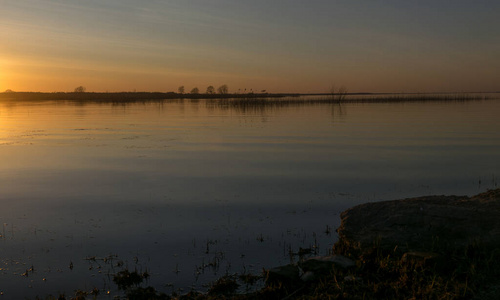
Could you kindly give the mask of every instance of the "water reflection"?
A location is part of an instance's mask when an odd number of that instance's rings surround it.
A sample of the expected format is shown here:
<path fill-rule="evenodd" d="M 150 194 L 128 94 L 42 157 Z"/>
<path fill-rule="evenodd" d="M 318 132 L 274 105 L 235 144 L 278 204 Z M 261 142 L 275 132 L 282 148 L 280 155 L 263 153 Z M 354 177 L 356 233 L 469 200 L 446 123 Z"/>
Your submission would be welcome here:
<path fill-rule="evenodd" d="M 0 197 L 2 232 L 0 251 L 4 295 L 33 296 L 95 287 L 119 293 L 105 273 L 116 273 L 121 267 L 117 264 L 151 272 L 150 284 L 165 292 L 180 288 L 203 288 L 203 284 L 226 272 L 253 272 L 295 259 L 290 253 L 315 245 L 321 254 L 326 254 L 337 237 L 325 229 L 338 227 L 340 211 L 359 203 L 433 194 L 473 194 L 497 186 L 500 157 L 499 121 L 496 115 L 500 108 L 500 101 L 423 102 L 401 103 L 315 103 L 283 102 L 269 103 L 182 99 L 118 103 L 78 103 L 67 101 L 0 103 Z M 218 268 L 202 268 L 215 259 Z M 21 276 L 33 265 L 37 271 Z"/>

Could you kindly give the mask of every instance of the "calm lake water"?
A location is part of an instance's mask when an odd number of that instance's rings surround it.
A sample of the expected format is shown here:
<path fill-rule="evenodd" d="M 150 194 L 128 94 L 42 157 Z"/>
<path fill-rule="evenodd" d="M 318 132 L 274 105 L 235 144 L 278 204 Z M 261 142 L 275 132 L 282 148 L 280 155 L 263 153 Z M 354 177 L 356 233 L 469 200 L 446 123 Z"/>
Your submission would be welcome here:
<path fill-rule="evenodd" d="M 436 102 L 332 104 L 242 108 L 220 105 L 212 101 L 173 100 L 122 104 L 61 101 L 0 102 L 0 291 L 8 298 L 65 294 L 72 295 L 75 289 L 89 291 L 97 287 L 105 299 L 121 294 L 112 280 L 113 274 L 126 268 L 151 274 L 146 284 L 166 293 L 193 288 L 204 290 L 204 285 L 220 276 L 237 272 L 259 274 L 262 269 L 288 263 L 300 248 L 312 248 L 320 255 L 327 254 L 337 238 L 335 232 L 342 211 L 360 203 L 436 194 L 472 195 L 497 187 L 500 173 L 500 99 L 463 102 Z"/>

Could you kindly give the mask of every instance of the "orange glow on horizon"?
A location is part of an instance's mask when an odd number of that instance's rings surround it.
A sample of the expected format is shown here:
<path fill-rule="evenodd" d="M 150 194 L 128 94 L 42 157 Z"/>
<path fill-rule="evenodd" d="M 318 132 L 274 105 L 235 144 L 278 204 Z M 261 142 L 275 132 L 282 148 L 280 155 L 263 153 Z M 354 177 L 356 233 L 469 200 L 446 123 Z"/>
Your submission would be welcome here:
<path fill-rule="evenodd" d="M 7 12 L 0 21 L 0 90 L 55 92 L 71 91 L 78 86 L 85 86 L 88 91 L 103 92 L 138 91 L 161 92 L 176 91 L 182 84 L 188 91 L 197 86 L 202 92 L 208 85 L 219 86 L 227 83 L 230 93 L 240 90 L 267 91 L 271 93 L 326 93 L 332 84 L 346 86 L 350 92 L 433 92 L 498 91 L 498 42 L 490 37 L 498 36 L 498 18 L 493 9 L 468 3 L 451 9 L 438 2 L 424 6 L 408 2 L 395 5 L 378 5 L 367 0 L 363 5 L 354 2 L 338 3 L 330 1 L 317 1 L 313 4 L 299 1 L 289 6 L 277 1 L 265 2 L 197 1 L 190 3 L 179 1 L 114 1 L 104 3 L 93 1 L 28 1 L 4 0 L 1 7 Z M 442 18 L 436 18 L 436 11 L 444 11 Z"/>

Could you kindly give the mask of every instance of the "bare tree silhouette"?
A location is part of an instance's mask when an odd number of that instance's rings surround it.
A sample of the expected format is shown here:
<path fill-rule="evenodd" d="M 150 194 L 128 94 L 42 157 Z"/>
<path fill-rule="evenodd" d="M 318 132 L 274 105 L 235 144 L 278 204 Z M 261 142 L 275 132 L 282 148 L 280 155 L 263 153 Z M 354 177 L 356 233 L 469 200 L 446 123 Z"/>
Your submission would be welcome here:
<path fill-rule="evenodd" d="M 342 85 L 337 89 L 336 89 L 334 84 L 333 83 L 330 89 L 330 92 L 332 99 L 340 103 L 340 102 L 344 100 L 346 96 L 348 91 L 346 87 Z"/>
<path fill-rule="evenodd" d="M 210 85 L 211 86 L 208 86 L 206 90 L 206 94 L 215 94 L 215 89 L 214 87 Z"/>
<path fill-rule="evenodd" d="M 224 85 L 221 85 L 220 88 L 219 86 L 217 90 L 219 94 L 228 94 L 228 87 L 225 83 Z"/>
<path fill-rule="evenodd" d="M 83 86 L 79 86 L 75 88 L 74 91 L 76 93 L 82 93 L 86 92 L 86 88 Z"/>

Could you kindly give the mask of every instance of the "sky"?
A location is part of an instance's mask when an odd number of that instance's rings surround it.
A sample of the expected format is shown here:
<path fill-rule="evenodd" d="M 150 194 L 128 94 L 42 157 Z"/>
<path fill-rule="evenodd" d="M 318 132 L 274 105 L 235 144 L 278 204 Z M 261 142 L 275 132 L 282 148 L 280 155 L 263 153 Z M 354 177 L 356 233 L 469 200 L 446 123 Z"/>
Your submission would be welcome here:
<path fill-rule="evenodd" d="M 328 93 L 332 85 L 345 87 L 351 92 L 463 92 L 500 90 L 500 1 L 442 0 L 427 1 L 373 0 L 343 1 L 325 0 L 26 0 L 0 0 L 0 90 L 55 92 L 72 91 L 79 85 L 96 92 L 135 91 L 170 92 L 183 85 L 187 92 L 197 86 L 203 93 L 209 85 L 216 87 L 227 83 L 230 92 L 256 91 L 306 93 Z"/>

